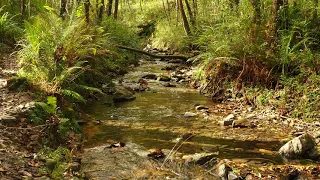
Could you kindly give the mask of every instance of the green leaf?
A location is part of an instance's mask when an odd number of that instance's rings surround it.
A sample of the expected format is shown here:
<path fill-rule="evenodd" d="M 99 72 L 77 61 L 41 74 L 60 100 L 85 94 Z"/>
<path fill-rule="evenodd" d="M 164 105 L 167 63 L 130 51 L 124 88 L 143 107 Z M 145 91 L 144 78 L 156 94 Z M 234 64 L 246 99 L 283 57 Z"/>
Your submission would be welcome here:
<path fill-rule="evenodd" d="M 45 9 L 49 11 L 54 11 L 54 8 L 53 8 L 49 6 L 44 6 Z"/>

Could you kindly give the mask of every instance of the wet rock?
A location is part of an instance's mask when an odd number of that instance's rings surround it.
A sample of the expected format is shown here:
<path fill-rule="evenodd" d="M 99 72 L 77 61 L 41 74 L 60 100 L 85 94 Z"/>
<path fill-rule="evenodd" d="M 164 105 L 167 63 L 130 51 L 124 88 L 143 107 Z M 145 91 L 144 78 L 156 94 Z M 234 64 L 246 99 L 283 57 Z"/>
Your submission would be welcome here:
<path fill-rule="evenodd" d="M 155 74 L 147 74 L 141 77 L 144 79 L 151 79 L 155 80 L 159 77 Z"/>
<path fill-rule="evenodd" d="M 136 98 L 133 93 L 126 89 L 126 88 L 122 86 L 118 86 L 116 87 L 116 91 L 113 95 L 113 98 L 114 102 L 121 102 L 135 100 Z"/>
<path fill-rule="evenodd" d="M 295 138 L 288 142 L 283 146 L 279 149 L 279 153 L 285 158 L 292 159 L 304 157 L 307 158 L 315 159 L 319 158 L 319 154 L 317 151 L 316 145 L 315 138 L 310 135 L 310 134 L 307 133 L 305 134 Z"/>
<path fill-rule="evenodd" d="M 174 78 L 176 82 L 185 82 L 186 80 L 187 79 L 183 76 L 179 75 L 173 75 L 175 76 L 171 76 Z"/>
<path fill-rule="evenodd" d="M 163 83 L 162 86 L 167 87 L 176 87 L 176 85 L 175 84 L 167 83 Z"/>
<path fill-rule="evenodd" d="M 237 175 L 233 172 L 232 168 L 229 166 L 223 161 L 217 165 L 217 175 L 221 178 L 219 179 L 226 180 L 234 180 L 239 179 Z"/>
<path fill-rule="evenodd" d="M 162 75 L 158 77 L 157 80 L 160 81 L 171 81 L 171 78 L 168 76 Z"/>
<path fill-rule="evenodd" d="M 175 70 L 180 66 L 177 65 L 169 65 L 161 69 L 162 70 L 170 71 Z"/>
<path fill-rule="evenodd" d="M 197 116 L 197 114 L 192 112 L 185 112 L 184 117 L 193 117 Z"/>
<path fill-rule="evenodd" d="M 187 163 L 194 163 L 200 165 L 204 165 L 206 164 L 212 166 L 217 163 L 217 154 L 213 153 L 196 153 L 194 154 L 189 155 L 185 155 L 181 158 Z"/>
<path fill-rule="evenodd" d="M 168 63 L 179 64 L 181 64 L 185 62 L 184 60 L 176 59 L 172 59 L 174 60 L 169 60 Z"/>
<path fill-rule="evenodd" d="M 143 92 L 149 89 L 147 86 L 143 86 L 138 84 L 133 84 L 135 85 L 126 85 L 125 88 L 129 90 L 131 92 Z"/>
<path fill-rule="evenodd" d="M 165 156 L 165 154 L 163 153 L 161 149 L 155 149 L 155 150 L 147 155 L 149 157 L 153 159 L 163 159 Z"/>
<path fill-rule="evenodd" d="M 251 126 L 251 122 L 245 118 L 239 117 L 241 118 L 237 118 L 239 119 L 233 121 L 232 123 L 232 127 L 235 128 L 239 127 L 240 128 L 244 128 L 249 127 Z"/>
<path fill-rule="evenodd" d="M 135 172 L 144 172 L 144 170 L 149 168 L 154 169 L 152 161 L 148 159 L 147 155 L 149 152 L 144 148 L 133 143 L 126 143 L 126 146 L 120 149 L 107 148 L 108 146 L 103 146 L 87 149 L 85 149 L 82 155 L 81 172 L 85 174 L 88 179 L 100 179 L 102 180 L 107 178 L 110 179 L 138 179 L 145 174 L 142 175 Z"/>
<path fill-rule="evenodd" d="M 223 119 L 223 121 L 229 121 L 235 118 L 236 117 L 232 114 L 229 114 L 228 116 Z"/>
<path fill-rule="evenodd" d="M 199 105 L 195 106 L 195 109 L 198 110 L 206 110 L 210 108 L 207 107 L 202 105 Z"/>
<path fill-rule="evenodd" d="M 235 116 L 232 114 L 231 114 L 226 117 L 221 121 L 220 120 L 220 125 L 223 126 L 229 126 L 233 124 L 234 118 Z"/>
<path fill-rule="evenodd" d="M 231 126 L 234 120 L 231 120 L 227 121 L 219 121 L 220 125 L 223 126 Z"/>

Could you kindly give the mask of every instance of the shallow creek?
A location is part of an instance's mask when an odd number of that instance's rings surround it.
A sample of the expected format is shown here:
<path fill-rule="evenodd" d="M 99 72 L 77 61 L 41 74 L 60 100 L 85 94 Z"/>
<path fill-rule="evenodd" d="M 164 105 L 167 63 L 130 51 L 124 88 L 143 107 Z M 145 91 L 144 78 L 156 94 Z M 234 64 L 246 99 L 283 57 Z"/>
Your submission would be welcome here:
<path fill-rule="evenodd" d="M 214 135 L 228 133 L 228 130 L 221 128 L 216 122 L 212 122 L 203 118 L 200 111 L 196 111 L 194 105 L 199 104 L 212 108 L 215 104 L 209 99 L 199 94 L 197 90 L 188 87 L 187 83 L 174 83 L 178 87 L 164 87 L 159 81 L 153 80 L 148 80 L 149 91 L 135 93 L 136 100 L 121 103 L 117 103 L 112 106 L 107 106 L 104 104 L 105 100 L 95 102 L 88 105 L 85 111 L 89 116 L 91 120 L 87 124 L 82 127 L 87 137 L 85 148 L 91 148 L 113 142 L 132 142 L 142 146 L 148 149 L 154 148 L 167 149 L 172 149 L 176 143 L 175 139 L 181 136 L 185 133 L 192 133 L 196 135 L 186 142 L 179 148 L 179 152 L 189 154 L 201 152 L 205 149 L 214 152 L 219 151 L 219 158 L 226 158 L 240 161 L 251 162 L 256 165 L 268 163 L 277 164 L 282 164 L 281 158 L 275 155 L 268 153 L 261 153 L 261 149 L 271 152 L 275 152 L 281 147 L 282 143 L 277 140 L 266 142 L 253 139 L 249 140 L 238 140 L 222 138 Z M 151 62 L 143 61 L 140 66 L 136 68 L 124 77 L 124 84 L 137 83 L 138 79 L 144 75 L 149 73 L 169 75 L 170 71 L 160 70 L 169 64 L 162 62 Z M 198 116 L 188 118 L 184 117 L 184 112 L 197 112 Z M 226 117 L 227 111 L 216 115 L 216 117 Z M 252 136 L 256 135 L 255 130 L 251 130 Z M 102 124 L 97 124 L 95 120 L 100 120 Z M 261 136 L 269 136 L 265 134 L 260 133 Z"/>

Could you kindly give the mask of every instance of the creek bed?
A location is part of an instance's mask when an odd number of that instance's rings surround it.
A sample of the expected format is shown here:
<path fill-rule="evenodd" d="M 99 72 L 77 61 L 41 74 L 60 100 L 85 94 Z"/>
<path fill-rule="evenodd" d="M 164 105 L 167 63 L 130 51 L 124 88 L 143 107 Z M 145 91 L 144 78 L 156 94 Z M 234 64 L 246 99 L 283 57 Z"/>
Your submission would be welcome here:
<path fill-rule="evenodd" d="M 178 87 L 163 87 L 160 82 L 153 80 L 148 80 L 149 91 L 136 93 L 136 100 L 127 102 L 117 103 L 112 106 L 107 106 L 103 103 L 106 100 L 97 101 L 90 104 L 86 107 L 86 113 L 96 120 L 100 120 L 102 124 L 97 124 L 92 120 L 82 127 L 87 137 L 85 147 L 90 148 L 102 145 L 108 142 L 132 142 L 148 148 L 172 149 L 176 143 L 175 139 L 183 134 L 198 131 L 202 131 L 210 132 L 210 126 L 199 116 L 188 118 L 183 116 L 185 112 L 191 111 L 195 111 L 194 104 L 200 104 L 211 108 L 214 104 L 211 100 L 199 94 L 197 90 L 188 87 L 186 83 L 176 83 Z M 179 148 L 179 152 L 189 154 L 201 152 L 205 149 L 219 151 L 219 158 L 238 159 L 245 159 L 249 161 L 264 163 L 282 164 L 282 159 L 278 156 L 258 152 L 260 148 L 270 151 L 275 152 L 284 144 L 276 140 L 265 142 L 257 140 L 238 140 L 204 136 L 200 134 L 192 138 L 186 142 Z M 168 65 L 166 62 L 149 62 L 143 61 L 140 66 L 133 71 L 124 76 L 124 82 L 129 84 L 137 82 L 143 75 L 150 73 L 167 75 L 171 73 L 160 69 Z M 211 131 L 222 133 L 229 133 L 225 130 L 216 125 Z M 220 115 L 225 117 L 225 113 Z"/>

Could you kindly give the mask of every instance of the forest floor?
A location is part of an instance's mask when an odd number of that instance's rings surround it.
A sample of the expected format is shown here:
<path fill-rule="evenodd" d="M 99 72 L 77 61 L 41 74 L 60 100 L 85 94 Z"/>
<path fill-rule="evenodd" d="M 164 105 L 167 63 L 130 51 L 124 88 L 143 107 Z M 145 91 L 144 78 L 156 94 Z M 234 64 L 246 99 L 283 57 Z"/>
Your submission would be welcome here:
<path fill-rule="evenodd" d="M 8 52 L 0 55 L 1 62 L 0 67 L 0 140 L 0 179 L 22 179 L 28 177 L 33 177 L 34 174 L 38 174 L 40 166 L 40 163 L 35 161 L 34 156 L 38 149 L 42 133 L 40 132 L 43 127 L 33 127 L 26 122 L 26 117 L 29 109 L 34 106 L 33 99 L 30 92 L 22 91 L 10 91 L 7 85 L 7 80 L 11 77 L 16 75 L 17 67 L 15 61 L 16 57 Z"/>

